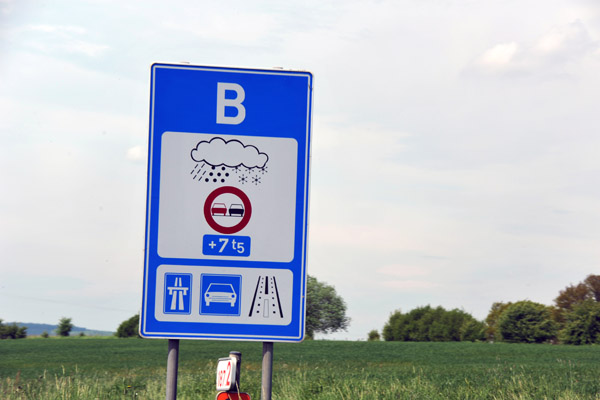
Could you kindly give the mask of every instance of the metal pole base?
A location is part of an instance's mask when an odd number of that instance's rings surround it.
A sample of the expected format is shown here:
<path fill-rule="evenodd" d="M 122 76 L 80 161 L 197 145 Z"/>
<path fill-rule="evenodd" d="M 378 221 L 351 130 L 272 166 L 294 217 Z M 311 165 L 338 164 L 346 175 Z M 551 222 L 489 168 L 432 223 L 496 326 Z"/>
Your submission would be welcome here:
<path fill-rule="evenodd" d="M 273 342 L 263 342 L 263 348 L 262 371 L 262 383 L 261 400 L 271 400 L 272 388 L 272 381 L 273 359 Z"/>
<path fill-rule="evenodd" d="M 176 400 L 177 394 L 177 385 L 178 363 L 179 343 L 179 339 L 169 339 L 168 342 L 167 374 L 166 381 L 166 400 Z"/>

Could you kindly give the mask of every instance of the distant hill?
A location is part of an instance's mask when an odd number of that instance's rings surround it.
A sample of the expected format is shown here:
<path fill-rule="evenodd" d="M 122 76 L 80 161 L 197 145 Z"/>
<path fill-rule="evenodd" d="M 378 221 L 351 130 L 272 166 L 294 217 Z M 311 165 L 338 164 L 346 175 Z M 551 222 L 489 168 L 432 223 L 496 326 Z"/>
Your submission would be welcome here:
<path fill-rule="evenodd" d="M 40 336 L 43 332 L 47 332 L 51 336 L 56 336 L 57 325 L 22 322 L 15 322 L 18 326 L 23 327 L 23 326 L 27 327 L 27 336 Z M 82 327 L 74 326 L 70 333 L 70 336 L 78 336 L 82 331 L 85 336 L 110 336 L 114 335 L 114 332 L 106 331 L 92 330 Z"/>

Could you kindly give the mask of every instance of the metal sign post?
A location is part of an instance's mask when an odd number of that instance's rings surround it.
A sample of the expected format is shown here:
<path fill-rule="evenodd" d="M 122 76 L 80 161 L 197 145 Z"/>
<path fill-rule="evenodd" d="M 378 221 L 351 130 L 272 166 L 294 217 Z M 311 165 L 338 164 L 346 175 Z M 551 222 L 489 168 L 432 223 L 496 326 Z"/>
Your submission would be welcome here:
<path fill-rule="evenodd" d="M 166 400 L 176 400 L 177 394 L 178 361 L 179 347 L 179 339 L 169 339 L 168 342 L 167 372 L 166 383 Z"/>
<path fill-rule="evenodd" d="M 273 360 L 273 342 L 263 342 L 263 348 L 262 371 L 262 379 L 261 400 L 271 400 L 272 388 L 272 382 Z"/>

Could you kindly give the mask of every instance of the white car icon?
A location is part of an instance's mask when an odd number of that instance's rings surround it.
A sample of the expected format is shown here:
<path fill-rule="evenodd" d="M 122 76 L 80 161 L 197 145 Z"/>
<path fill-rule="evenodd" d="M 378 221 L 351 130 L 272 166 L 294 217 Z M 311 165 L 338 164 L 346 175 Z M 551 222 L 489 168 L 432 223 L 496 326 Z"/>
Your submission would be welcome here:
<path fill-rule="evenodd" d="M 206 306 L 210 306 L 210 303 L 229 303 L 232 308 L 235 304 L 237 296 L 233 287 L 231 284 L 219 283 L 211 283 L 205 293 L 204 299 Z"/>

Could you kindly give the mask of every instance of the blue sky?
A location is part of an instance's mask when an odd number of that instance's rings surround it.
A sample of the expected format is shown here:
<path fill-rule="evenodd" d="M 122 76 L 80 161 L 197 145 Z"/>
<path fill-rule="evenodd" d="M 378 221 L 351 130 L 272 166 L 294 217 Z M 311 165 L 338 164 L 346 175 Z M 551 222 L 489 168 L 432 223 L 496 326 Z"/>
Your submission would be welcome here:
<path fill-rule="evenodd" d="M 0 0 L 0 256 L 0 319 L 54 324 L 62 316 L 72 317 L 75 325 L 111 331 L 140 309 L 142 285 L 150 65 L 154 62 L 189 62 L 193 64 L 310 70 L 315 77 L 308 272 L 335 287 L 347 302 L 351 327 L 331 338 L 364 339 L 370 329 L 381 329 L 392 310 L 428 305 L 462 309 L 483 320 L 494 301 L 532 300 L 550 305 L 560 289 L 598 271 L 600 260 L 600 157 L 600 112 L 600 4 L 590 0 L 492 0 L 484 2 L 464 0 L 229 2 L 185 1 L 178 2 L 89 0 L 44 2 Z"/>

